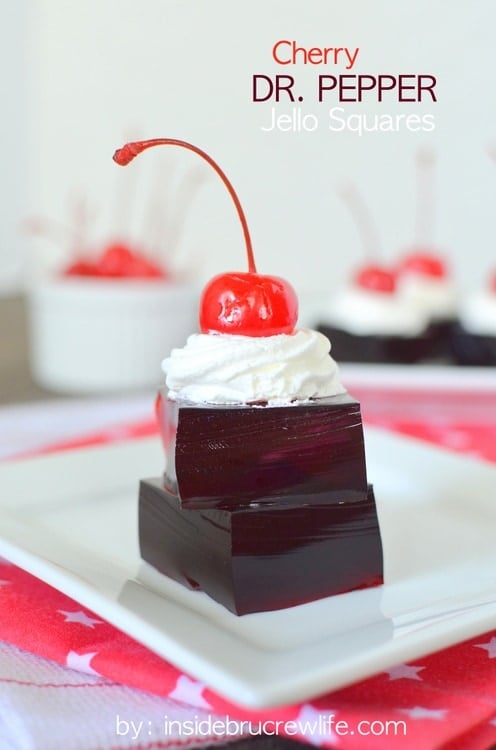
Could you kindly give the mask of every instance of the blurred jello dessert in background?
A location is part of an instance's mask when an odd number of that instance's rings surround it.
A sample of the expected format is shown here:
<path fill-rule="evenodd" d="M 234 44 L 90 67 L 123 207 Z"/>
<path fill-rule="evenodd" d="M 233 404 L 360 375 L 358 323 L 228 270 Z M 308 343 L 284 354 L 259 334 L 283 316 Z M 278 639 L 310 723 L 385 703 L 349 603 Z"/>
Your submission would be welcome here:
<path fill-rule="evenodd" d="M 139 242 L 125 235 L 126 218 L 122 216 L 122 226 L 109 241 L 90 239 L 86 201 L 77 200 L 73 222 L 68 225 L 45 219 L 30 219 L 28 227 L 31 233 L 51 241 L 62 258 L 57 266 L 31 285 L 29 294 L 31 367 L 34 379 L 47 390 L 76 394 L 118 392 L 159 387 L 160 371 L 157 362 L 165 348 L 179 345 L 196 320 L 198 293 L 195 284 L 175 268 L 172 261 L 175 248 L 165 237 L 161 246 L 155 246 L 151 232 Z"/>
<path fill-rule="evenodd" d="M 235 190 L 223 171 L 206 152 L 184 141 L 167 138 L 128 144 L 116 152 L 114 159 L 123 166 L 147 148 L 160 145 L 183 147 L 201 157 L 214 169 L 230 193 L 243 229 L 249 269 L 246 273 L 230 272 L 214 277 L 204 289 L 200 304 L 200 333 L 190 335 L 183 349 L 174 349 L 163 364 L 167 386 L 157 399 L 157 414 L 166 455 L 165 475 L 141 482 L 139 497 L 139 541 L 142 558 L 157 570 L 188 587 L 200 590 L 238 615 L 288 607 L 382 582 L 383 569 L 381 540 L 373 489 L 367 482 L 362 424 L 359 405 L 342 387 L 336 362 L 329 356 L 330 342 L 319 332 L 297 328 L 298 304 L 295 292 L 287 280 L 257 273 L 247 221 Z"/>
<path fill-rule="evenodd" d="M 331 340 L 333 353 L 339 361 L 348 362 L 407 364 L 423 361 L 431 349 L 431 332 L 424 312 L 406 301 L 398 294 L 395 273 L 377 265 L 364 266 L 356 272 L 349 285 L 336 293 L 322 309 L 318 330 Z"/>
<path fill-rule="evenodd" d="M 350 184 L 340 192 L 350 210 L 361 239 L 363 256 L 370 260 L 356 270 L 349 285 L 337 291 L 322 309 L 318 329 L 331 339 L 336 357 L 343 362 L 410 364 L 424 362 L 449 362 L 451 357 L 451 331 L 456 318 L 457 295 L 447 262 L 430 245 L 428 241 L 432 234 L 433 216 L 433 181 L 432 177 L 433 157 L 430 151 L 420 151 L 417 155 L 417 191 L 415 233 L 416 241 L 413 249 L 404 253 L 394 267 L 387 268 L 378 262 L 380 251 L 377 229 L 359 192 Z"/>
<path fill-rule="evenodd" d="M 410 304 L 398 294 L 396 272 L 380 263 L 380 246 L 377 229 L 361 195 L 353 185 L 348 184 L 340 190 L 340 195 L 349 209 L 360 237 L 363 257 L 367 260 L 356 269 L 348 283 L 339 289 L 322 304 L 317 329 L 331 340 L 333 353 L 339 361 L 348 362 L 408 364 L 422 360 L 429 346 L 430 339 L 426 317 L 422 310 Z"/>
<path fill-rule="evenodd" d="M 496 273 L 493 273 L 485 288 L 467 295 L 460 301 L 458 315 L 459 319 L 457 324 L 453 327 L 452 340 L 453 355 L 457 364 L 473 366 L 496 366 Z"/>

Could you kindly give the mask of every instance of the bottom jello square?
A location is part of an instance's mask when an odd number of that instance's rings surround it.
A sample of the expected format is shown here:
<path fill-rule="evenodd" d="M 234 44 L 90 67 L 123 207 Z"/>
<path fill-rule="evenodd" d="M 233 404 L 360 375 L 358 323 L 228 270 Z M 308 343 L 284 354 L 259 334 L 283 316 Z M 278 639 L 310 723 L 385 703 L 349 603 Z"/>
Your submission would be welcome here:
<path fill-rule="evenodd" d="M 163 488 L 161 478 L 141 481 L 139 500 L 139 539 L 142 558 L 162 573 L 191 588 L 200 589 L 238 615 L 284 608 L 340 593 L 382 583 L 383 570 L 382 547 L 372 485 L 364 498 L 334 497 L 308 505 L 288 506 L 283 499 L 276 499 L 271 504 L 236 507 L 235 503 L 228 509 L 207 509 L 195 510 L 181 508 L 179 498 Z"/>

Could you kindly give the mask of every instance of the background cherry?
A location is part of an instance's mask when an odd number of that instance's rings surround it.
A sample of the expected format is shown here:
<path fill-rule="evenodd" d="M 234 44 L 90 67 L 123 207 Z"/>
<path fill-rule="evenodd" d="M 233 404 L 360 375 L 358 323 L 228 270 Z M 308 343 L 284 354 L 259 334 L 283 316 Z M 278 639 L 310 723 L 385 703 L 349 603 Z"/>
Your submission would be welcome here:
<path fill-rule="evenodd" d="M 379 256 L 380 242 L 376 225 L 361 194 L 353 183 L 348 183 L 340 187 L 339 194 L 349 209 L 360 237 L 363 253 L 366 257 L 370 258 L 370 262 L 361 264 L 356 270 L 352 278 L 353 285 L 368 291 L 389 294 L 394 293 L 396 288 L 396 277 L 394 272 L 387 269 L 374 260 Z"/>
<path fill-rule="evenodd" d="M 438 256 L 428 252 L 420 251 L 415 251 L 406 256 L 401 262 L 399 266 L 399 272 L 403 273 L 407 272 L 433 278 L 446 278 L 448 274 L 446 266 L 443 260 Z"/>
<path fill-rule="evenodd" d="M 394 273 L 380 266 L 371 264 L 371 265 L 361 267 L 354 276 L 354 284 L 359 287 L 368 291 L 377 292 L 387 294 L 394 294 L 396 287 L 396 279 Z"/>
<path fill-rule="evenodd" d="M 72 262 L 62 270 L 62 276 L 75 277 L 81 276 L 86 277 L 98 276 L 98 268 L 96 263 L 88 260 L 80 259 Z"/>
<path fill-rule="evenodd" d="M 205 333 L 237 334 L 255 337 L 292 333 L 298 317 L 298 305 L 295 292 L 288 282 L 278 277 L 259 275 L 256 269 L 251 239 L 245 215 L 238 197 L 231 183 L 221 168 L 206 152 L 185 141 L 169 138 L 161 138 L 130 143 L 116 151 L 113 158 L 120 165 L 125 166 L 136 156 L 148 148 L 160 145 L 178 146 L 194 152 L 206 161 L 221 178 L 235 205 L 243 231 L 248 261 L 248 273 L 229 272 L 215 277 L 208 283 L 203 292 L 200 304 L 200 330 Z"/>
<path fill-rule="evenodd" d="M 105 278 L 166 279 L 171 276 L 166 270 L 138 249 L 130 247 L 125 241 L 114 241 L 105 246 L 98 256 L 92 257 L 84 251 L 83 229 L 77 222 L 72 230 L 65 226 L 49 219 L 35 217 L 26 222 L 26 228 L 29 233 L 47 237 L 58 244 L 66 244 L 70 234 L 75 235 L 78 239 L 72 241 L 76 250 L 75 259 L 62 269 L 61 275 L 65 277 L 98 277 Z"/>
<path fill-rule="evenodd" d="M 165 280 L 169 275 L 158 265 L 136 250 L 132 250 L 122 243 L 112 243 L 95 259 L 89 259 L 81 258 L 74 261 L 62 271 L 64 276 L 75 277 L 81 276 L 88 277 L 109 278 L 150 279 L 154 278 Z"/>
<path fill-rule="evenodd" d="M 165 279 L 167 276 L 166 272 L 159 266 L 137 250 L 131 249 L 124 243 L 116 242 L 108 246 L 101 255 L 97 262 L 97 271 L 99 275 L 107 277 L 150 278 L 160 278 Z"/>

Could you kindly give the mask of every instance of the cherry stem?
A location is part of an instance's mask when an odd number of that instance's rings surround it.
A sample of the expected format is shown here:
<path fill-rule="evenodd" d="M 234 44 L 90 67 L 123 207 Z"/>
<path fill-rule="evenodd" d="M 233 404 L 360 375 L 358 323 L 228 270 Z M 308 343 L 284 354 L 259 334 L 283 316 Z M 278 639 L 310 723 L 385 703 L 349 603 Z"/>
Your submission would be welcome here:
<path fill-rule="evenodd" d="M 415 243 L 420 246 L 427 245 L 432 239 L 434 220 L 434 191 L 433 178 L 434 156 L 433 152 L 427 149 L 423 149 L 418 152 L 416 158 L 416 204 L 415 227 L 414 235 Z"/>
<path fill-rule="evenodd" d="M 116 163 L 122 166 L 126 166 L 137 156 L 142 152 L 147 149 L 155 146 L 164 145 L 176 146 L 184 148 L 195 153 L 205 160 L 216 172 L 220 176 L 234 203 L 242 226 L 248 259 L 248 269 L 250 273 L 257 273 L 250 234 L 245 214 L 233 185 L 218 164 L 205 152 L 201 149 L 188 142 L 171 138 L 159 138 L 144 141 L 140 141 L 128 143 L 114 153 L 113 158 Z"/>
<path fill-rule="evenodd" d="M 362 196 L 357 189 L 352 183 L 346 183 L 339 189 L 338 193 L 349 209 L 360 237 L 363 250 L 365 256 L 372 260 L 376 259 L 379 254 L 380 243 L 377 228 Z"/>

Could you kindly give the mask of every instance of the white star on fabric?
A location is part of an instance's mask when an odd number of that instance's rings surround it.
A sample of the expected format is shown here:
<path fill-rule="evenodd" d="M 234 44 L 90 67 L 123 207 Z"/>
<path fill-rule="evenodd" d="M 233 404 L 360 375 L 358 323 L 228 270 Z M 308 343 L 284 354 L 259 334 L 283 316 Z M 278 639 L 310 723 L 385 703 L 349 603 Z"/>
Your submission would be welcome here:
<path fill-rule="evenodd" d="M 491 659 L 496 658 L 496 637 L 493 636 L 488 642 L 479 644 L 474 644 L 474 647 L 480 648 L 486 650 L 488 654 L 488 658 Z"/>
<path fill-rule="evenodd" d="M 203 698 L 202 693 L 205 687 L 204 683 L 199 682 L 192 680 L 186 676 L 183 675 L 178 678 L 175 688 L 169 695 L 170 698 L 199 708 L 212 709 L 212 706 Z"/>
<path fill-rule="evenodd" d="M 385 671 L 385 673 L 389 675 L 389 680 L 392 681 L 400 679 L 409 679 L 413 680 L 422 681 L 423 678 L 419 676 L 419 672 L 426 668 L 423 666 L 413 666 L 402 664 Z"/>
<path fill-rule="evenodd" d="M 94 628 L 95 624 L 101 624 L 104 622 L 97 619 L 92 618 L 87 615 L 82 611 L 78 611 L 68 612 L 70 611 L 56 610 L 61 614 L 65 615 L 65 622 L 70 623 L 77 623 L 89 627 Z"/>
<path fill-rule="evenodd" d="M 324 713 L 319 711 L 309 704 L 304 704 L 294 722 L 299 726 L 299 733 L 305 740 L 314 745 L 320 746 L 327 743 L 336 745 L 340 738 L 332 730 L 329 726 L 330 716 L 334 717 L 335 713 L 331 710 L 326 710 Z M 318 731 L 323 729 L 325 731 Z"/>
<path fill-rule="evenodd" d="M 71 651 L 67 654 L 66 661 L 66 666 L 73 669 L 90 674 L 100 676 L 100 674 L 90 666 L 91 659 L 99 652 L 92 652 L 83 654 L 79 654 L 75 651 Z"/>
<path fill-rule="evenodd" d="M 440 710 L 430 709 L 419 706 L 414 706 L 416 707 L 405 709 L 398 709 L 401 713 L 405 713 L 412 719 L 422 719 L 443 720 L 448 712 L 448 709 L 438 709 Z"/>

